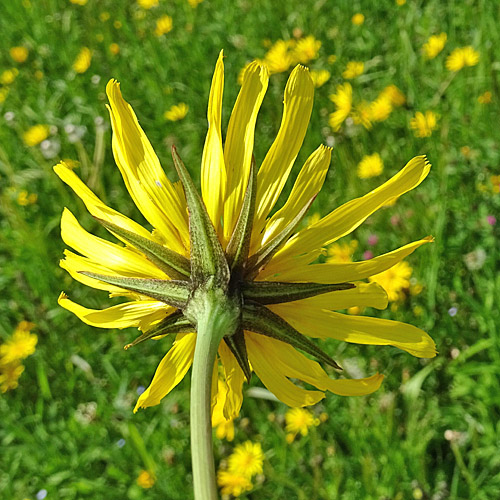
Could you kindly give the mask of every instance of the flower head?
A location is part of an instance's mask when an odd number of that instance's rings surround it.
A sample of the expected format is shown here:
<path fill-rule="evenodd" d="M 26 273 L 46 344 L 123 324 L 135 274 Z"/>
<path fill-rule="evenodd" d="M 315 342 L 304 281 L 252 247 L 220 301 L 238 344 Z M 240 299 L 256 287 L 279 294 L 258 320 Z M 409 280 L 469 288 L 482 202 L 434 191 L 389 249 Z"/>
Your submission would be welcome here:
<path fill-rule="evenodd" d="M 136 482 L 141 488 L 148 489 L 154 486 L 155 482 L 155 478 L 153 474 L 145 470 L 142 470 L 137 478 Z"/>
<path fill-rule="evenodd" d="M 425 55 L 428 59 L 432 59 L 436 57 L 443 49 L 446 43 L 447 39 L 447 34 L 443 32 L 438 35 L 434 35 L 430 36 L 427 42 L 423 46 L 423 51 Z"/>
<path fill-rule="evenodd" d="M 293 57 L 290 48 L 294 46 L 294 42 L 290 40 L 286 41 L 282 40 L 278 40 L 271 46 L 265 56 L 263 61 L 266 65 L 271 75 L 272 74 L 287 71 L 293 63 Z"/>
<path fill-rule="evenodd" d="M 377 98 L 376 100 L 370 103 L 369 116 L 370 114 L 370 120 L 374 122 L 380 122 L 386 120 L 392 112 L 393 108 L 390 97 L 383 95 Z"/>
<path fill-rule="evenodd" d="M 314 36 L 310 35 L 306 37 L 298 40 L 293 50 L 293 58 L 295 62 L 306 64 L 318 57 L 319 50 L 321 46 L 321 41 L 317 40 Z"/>
<path fill-rule="evenodd" d="M 344 122 L 351 112 L 352 104 L 352 86 L 348 83 L 337 86 L 336 93 L 329 96 L 330 99 L 335 103 L 337 110 L 329 115 L 329 124 L 334 131 L 338 131 L 342 123 Z"/>
<path fill-rule="evenodd" d="M 384 88 L 380 94 L 379 93 L 379 98 L 387 98 L 392 106 L 397 107 L 404 105 L 406 101 L 405 95 L 401 91 L 396 85 L 392 84 Z"/>
<path fill-rule="evenodd" d="M 187 114 L 189 108 L 187 104 L 181 102 L 180 104 L 174 105 L 168 110 L 164 114 L 164 118 L 169 121 L 178 121 L 184 118 Z"/>
<path fill-rule="evenodd" d="M 466 47 L 454 49 L 452 53 L 448 57 L 446 61 L 446 68 L 450 71 L 458 71 L 467 66 L 473 66 L 478 64 L 480 56 L 479 53 L 470 46 L 466 46 Z"/>
<path fill-rule="evenodd" d="M 30 330 L 34 327 L 33 323 L 23 321 L 18 326 L 10 339 L 0 346 L 0 363 L 6 364 L 15 361 L 24 359 L 34 353 L 38 338 L 36 334 L 31 334 Z"/>
<path fill-rule="evenodd" d="M 414 116 L 410 121 L 410 126 L 414 131 L 416 137 L 430 137 L 432 133 L 437 127 L 438 115 L 432 111 L 426 111 L 425 114 L 421 112 L 416 112 Z"/>
<path fill-rule="evenodd" d="M 314 416 L 311 412 L 303 408 L 292 408 L 286 412 L 285 417 L 287 437 L 287 442 L 292 442 L 299 433 L 303 436 L 308 436 L 309 428 L 319 426 L 320 420 Z"/>
<path fill-rule="evenodd" d="M 250 441 L 246 441 L 236 447 L 228 459 L 228 471 L 250 478 L 254 475 L 262 473 L 263 469 L 263 463 L 264 455 L 260 443 L 254 443 Z"/>
<path fill-rule="evenodd" d="M 371 282 L 375 282 L 382 286 L 387 293 L 389 301 L 396 301 L 401 300 L 405 297 L 404 290 L 408 290 L 410 287 L 410 278 L 412 273 L 412 269 L 406 261 L 402 261 L 391 268 L 379 274 L 374 275 L 369 278 Z"/>
<path fill-rule="evenodd" d="M 138 5 L 144 9 L 148 10 L 159 5 L 159 0 L 137 0 Z"/>
<path fill-rule="evenodd" d="M 378 152 L 373 154 L 364 156 L 360 163 L 358 165 L 357 174 L 359 178 L 364 179 L 369 178 L 380 175 L 383 170 L 383 163 Z"/>
<path fill-rule="evenodd" d="M 28 146 L 35 146 L 39 144 L 45 140 L 49 135 L 50 127 L 46 125 L 39 124 L 32 127 L 23 133 L 23 139 L 24 143 Z"/>
<path fill-rule="evenodd" d="M 156 21 L 155 36 L 159 37 L 170 32 L 172 30 L 173 26 L 173 21 L 171 16 L 165 15 L 161 17 Z"/>
<path fill-rule="evenodd" d="M 331 75 L 329 71 L 325 70 L 312 70 L 310 73 L 313 83 L 316 88 L 318 88 L 325 84 L 330 78 Z"/>
<path fill-rule="evenodd" d="M 217 474 L 217 483 L 221 489 L 221 493 L 224 495 L 231 495 L 235 497 L 239 497 L 244 492 L 252 490 L 253 486 L 250 480 L 246 475 L 233 472 L 229 471 L 219 470 Z"/>
<path fill-rule="evenodd" d="M 266 387 L 288 406 L 298 407 L 316 404 L 329 391 L 341 395 L 365 395 L 378 389 L 384 376 L 377 374 L 361 379 L 330 378 L 319 364 L 297 350 L 337 369 L 339 365 L 310 338 L 329 338 L 363 344 L 392 345 L 422 358 L 435 356 L 435 344 L 426 333 L 410 325 L 377 318 L 350 317 L 334 311 L 356 306 L 387 307 L 387 296 L 379 285 L 362 281 L 389 268 L 432 238 L 424 238 L 387 254 L 363 262 L 311 264 L 321 255 L 324 248 L 350 233 L 381 206 L 419 185 L 429 173 L 430 165 L 422 155 L 413 159 L 397 174 L 380 187 L 344 205 L 299 231 L 298 226 L 322 186 L 330 163 L 331 149 L 320 145 L 303 164 L 288 199 L 278 211 L 274 210 L 304 139 L 312 110 L 314 86 L 307 69 L 299 65 L 292 71 L 284 92 L 284 111 L 277 137 L 257 170 L 253 156 L 255 121 L 270 79 L 266 66 L 255 62 L 247 67 L 222 145 L 221 117 L 224 73 L 222 52 L 216 64 L 208 105 L 208 130 L 201 162 L 201 197 L 176 149 L 172 148 L 173 162 L 182 183 L 172 183 L 164 172 L 130 105 L 123 99 L 118 82 L 111 80 L 107 86 L 115 159 L 130 195 L 152 229 L 144 227 L 104 204 L 63 162 L 54 167 L 56 174 L 78 194 L 96 220 L 120 241 L 120 245 L 89 234 L 66 208 L 63 213 L 60 230 L 64 241 L 78 253 L 66 250 L 61 265 L 76 281 L 124 299 L 123 303 L 98 311 L 75 303 L 62 293 L 58 302 L 87 324 L 103 328 L 138 327 L 142 334 L 126 347 L 134 346 L 148 339 L 175 335 L 175 342 L 160 363 L 149 387 L 141 394 L 134 410 L 156 405 L 183 379 L 192 364 L 196 335 L 198 298 L 210 293 L 232 316 L 231 327 L 218 346 L 218 361 L 227 390 L 223 411 L 226 420 L 237 416 L 242 403 L 242 386 L 254 371 Z M 302 380 L 318 390 L 303 389 L 289 379 Z M 212 399 L 215 404 L 218 390 L 214 382 Z"/>
<path fill-rule="evenodd" d="M 486 91 L 477 98 L 479 99 L 477 99 L 480 104 L 487 104 L 491 103 L 492 99 L 492 95 L 491 91 Z"/>
<path fill-rule="evenodd" d="M 342 74 L 343 78 L 348 79 L 353 79 L 362 74 L 363 74 L 364 70 L 364 63 L 359 61 L 350 61 L 349 63 L 348 61 L 346 68 Z"/>
<path fill-rule="evenodd" d="M 83 47 L 80 51 L 75 60 L 72 67 L 73 67 L 74 71 L 81 74 L 86 72 L 90 66 L 92 57 L 92 53 L 89 48 Z"/>
<path fill-rule="evenodd" d="M 352 24 L 356 25 L 358 26 L 363 24 L 365 19 L 365 16 L 361 13 L 357 13 L 353 15 L 351 19 Z"/>
<path fill-rule="evenodd" d="M 14 61 L 18 63 L 22 63 L 26 61 L 28 57 L 29 52 L 27 48 L 22 46 L 14 46 L 16 47 L 11 47 L 9 52 L 11 57 Z"/>

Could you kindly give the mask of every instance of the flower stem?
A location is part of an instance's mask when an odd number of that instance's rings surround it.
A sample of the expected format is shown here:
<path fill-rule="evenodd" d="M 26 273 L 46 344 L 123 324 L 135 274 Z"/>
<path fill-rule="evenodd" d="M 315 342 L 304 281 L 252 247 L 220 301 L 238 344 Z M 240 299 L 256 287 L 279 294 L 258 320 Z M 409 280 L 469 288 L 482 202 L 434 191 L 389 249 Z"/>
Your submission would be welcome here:
<path fill-rule="evenodd" d="M 217 294 L 208 292 L 197 306 L 197 337 L 192 369 L 190 414 L 192 463 L 195 500 L 217 500 L 218 496 L 215 477 L 215 470 L 213 454 L 211 416 L 211 392 L 213 368 L 219 344 L 225 334 L 229 332 L 234 320 L 234 315 L 230 314 L 224 306 L 218 299 Z"/>

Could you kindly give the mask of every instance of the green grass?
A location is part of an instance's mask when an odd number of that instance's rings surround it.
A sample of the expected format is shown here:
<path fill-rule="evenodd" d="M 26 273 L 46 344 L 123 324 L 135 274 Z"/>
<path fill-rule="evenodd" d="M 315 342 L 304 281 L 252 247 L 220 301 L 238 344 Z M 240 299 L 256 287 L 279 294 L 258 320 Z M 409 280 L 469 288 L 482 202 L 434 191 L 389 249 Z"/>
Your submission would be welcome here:
<path fill-rule="evenodd" d="M 370 397 L 350 399 L 329 395 L 312 411 L 330 416 L 308 436 L 288 445 L 285 440 L 283 404 L 253 397 L 245 398 L 234 442 L 215 441 L 216 463 L 228 457 L 233 446 L 248 439 L 260 441 L 266 454 L 264 474 L 244 498 L 317 500 L 496 499 L 500 497 L 500 327 L 499 226 L 486 223 L 486 215 L 500 216 L 500 195 L 479 189 L 499 172 L 499 86 L 500 37 L 496 2 L 410 1 L 400 8 L 393 2 L 339 2 L 204 1 L 194 10 L 184 1 L 161 2 L 159 7 L 144 12 L 133 2 L 91 0 L 84 6 L 53 0 L 0 3 L 0 71 L 17 66 L 19 73 L 0 109 L 0 339 L 6 340 L 21 319 L 34 321 L 39 339 L 36 353 L 27 359 L 19 387 L 0 396 L 0 488 L 2 499 L 34 499 L 38 490 L 47 489 L 49 499 L 191 499 L 187 377 L 160 405 L 133 415 L 137 387 L 148 384 L 166 346 L 152 341 L 125 352 L 122 347 L 136 332 L 92 329 L 56 305 L 60 289 L 88 307 L 104 308 L 109 302 L 105 293 L 84 288 L 57 266 L 64 248 L 58 226 L 63 206 L 70 208 L 89 231 L 100 232 L 82 204 L 52 172 L 52 165 L 64 157 L 80 161 L 77 173 L 110 205 L 142 223 L 114 165 L 104 89 L 109 77 L 120 79 L 125 98 L 131 103 L 170 177 L 174 179 L 167 146 L 175 142 L 192 173 L 197 176 L 206 129 L 206 106 L 212 71 L 220 48 L 225 49 L 224 125 L 238 92 L 237 75 L 244 63 L 265 54 L 263 39 L 291 38 L 295 27 L 323 42 L 312 68 L 331 70 L 332 78 L 317 91 L 308 134 L 296 163 L 297 168 L 321 142 L 335 141 L 332 168 L 312 209 L 323 213 L 370 190 L 396 172 L 414 155 L 425 153 L 434 165 L 426 182 L 392 206 L 379 211 L 351 236 L 360 242 L 357 259 L 367 247 L 368 234 L 378 234 L 377 254 L 432 233 L 437 240 L 408 258 L 414 276 L 424 287 L 422 294 L 410 297 L 394 311 L 366 312 L 411 323 L 428 330 L 438 344 L 439 357 L 421 361 L 395 349 L 327 343 L 328 352 L 358 373 L 382 372 L 387 376 L 381 389 Z M 371 62 L 366 74 L 353 81 L 355 98 L 371 100 L 391 82 L 405 93 L 408 103 L 370 131 L 355 127 L 352 134 L 334 134 L 328 126 L 328 114 L 335 109 L 328 97 L 342 81 L 341 74 L 348 60 Z M 255 155 L 259 165 L 279 127 L 286 74 L 273 75 L 257 124 Z M 39 147 L 24 147 L 22 132 L 39 123 L 55 126 L 51 139 L 62 146 L 55 158 L 45 159 Z M 443 63 L 454 48 L 472 44 L 481 54 L 479 65 L 461 70 L 441 93 L 449 75 Z M 415 111 L 431 109 L 440 114 L 439 127 L 428 140 L 415 138 L 408 124 Z M 355 167 L 364 154 L 379 152 L 385 163 L 384 173 L 377 179 L 358 180 Z M 448 33 L 447 47 L 435 60 L 425 61 L 420 51 L 429 34 Z M 70 68 L 82 45 L 94 50 L 90 69 L 78 76 Z M 189 114 L 181 122 L 165 123 L 163 112 L 180 101 L 189 104 Z M 156 19 L 165 13 L 173 16 L 174 30 L 160 39 L 153 34 Z M 142 469 L 156 470 L 158 479 L 152 490 L 143 490 L 134 482 Z M 481 269 L 469 270 L 463 257 L 481 248 L 487 256 Z M 9 58 L 9 47 L 24 44 L 30 51 L 27 62 L 18 65 Z M 71 143 L 63 127 L 69 124 L 87 127 L 81 142 Z M 15 201 L 22 188 L 39 196 L 36 204 L 22 207 Z M 480 105 L 476 98 L 488 89 L 494 94 L 491 105 Z M 349 19 L 358 11 L 367 17 L 362 27 L 353 26 Z M 113 57 L 107 47 L 118 42 L 121 52 Z M 458 439 L 445 439 L 446 430 L 457 431 Z M 469 158 L 460 153 L 463 146 L 471 147 Z M 338 62 L 329 66 L 327 57 L 336 54 Z M 110 12 L 110 20 L 100 21 L 100 13 Z M 401 218 L 397 226 L 390 223 L 394 214 Z"/>

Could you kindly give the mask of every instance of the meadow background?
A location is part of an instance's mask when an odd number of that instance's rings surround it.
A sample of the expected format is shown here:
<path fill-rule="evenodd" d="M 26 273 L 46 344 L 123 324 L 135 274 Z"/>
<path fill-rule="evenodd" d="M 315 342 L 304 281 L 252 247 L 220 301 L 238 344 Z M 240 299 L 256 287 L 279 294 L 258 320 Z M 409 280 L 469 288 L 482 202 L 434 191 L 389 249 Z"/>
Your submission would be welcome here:
<path fill-rule="evenodd" d="M 500 281 L 499 264 L 500 208 L 499 124 L 500 6 L 494 1 L 337 1 L 205 0 L 196 5 L 184 0 L 159 1 L 158 5 L 115 0 L 16 0 L 0 2 L 0 342 L 7 343 L 22 320 L 34 323 L 30 331 L 39 337 L 35 352 L 24 360 L 17 388 L 8 389 L 4 375 L 0 405 L 0 497 L 7 499 L 191 499 L 188 406 L 189 377 L 158 406 L 132 414 L 138 391 L 148 385 L 166 346 L 151 341 L 126 352 L 122 349 L 138 332 L 100 330 L 87 326 L 56 304 L 61 289 L 86 307 L 103 308 L 110 304 L 106 294 L 77 284 L 57 265 L 65 247 L 58 232 L 61 212 L 66 205 L 87 229 L 104 236 L 75 195 L 53 174 L 52 166 L 62 159 L 72 160 L 76 172 L 106 203 L 141 222 L 141 216 L 131 202 L 112 158 L 110 128 L 104 89 L 110 77 L 121 81 L 124 96 L 133 106 L 170 178 L 174 179 L 168 147 L 175 142 L 192 174 L 197 177 L 206 128 L 206 106 L 212 72 L 220 49 L 225 51 L 224 125 L 239 90 L 238 74 L 247 62 L 265 56 L 273 42 L 313 37 L 322 44 L 307 65 L 331 75 L 317 91 L 310 126 L 294 172 L 321 142 L 334 146 L 331 171 L 311 211 L 323 215 L 343 202 L 366 193 L 393 175 L 413 156 L 426 153 L 434 168 L 421 186 L 375 214 L 347 239 L 355 260 L 390 250 L 430 234 L 437 240 L 408 257 L 412 279 L 386 311 L 362 312 L 412 323 L 431 333 L 440 353 L 433 360 L 420 360 L 391 347 L 347 345 L 332 340 L 324 346 L 352 377 L 381 371 L 386 377 L 380 391 L 366 398 L 343 398 L 330 394 L 311 411 L 322 421 L 305 435 L 287 443 L 284 419 L 287 408 L 254 389 L 245 399 L 233 442 L 215 439 L 216 464 L 223 464 L 235 446 L 247 440 L 260 443 L 265 454 L 263 474 L 254 478 L 254 488 L 240 498 L 317 500 L 500 499 Z M 387 85 L 397 85 L 406 101 L 369 130 L 349 119 L 335 132 L 328 121 L 337 106 L 328 98 L 345 81 L 351 82 L 355 102 L 372 102 Z M 283 89 L 291 69 L 273 75 L 257 123 L 255 156 L 259 165 L 276 133 L 281 119 Z M 444 64 L 454 49 L 470 45 L 480 54 L 477 63 L 452 72 Z M 417 111 L 437 113 L 437 124 L 428 137 L 417 137 L 409 124 Z M 364 155 L 379 154 L 385 166 L 381 175 L 360 180 L 356 169 Z M 430 60 L 422 50 L 430 35 L 448 34 L 444 49 Z M 347 81 L 342 75 L 349 61 L 364 61 L 364 73 Z M 184 118 L 172 122 L 164 113 L 181 102 L 190 107 Z M 172 29 L 162 34 L 156 21 L 170 15 Z M 136 481 L 144 470 L 157 480 Z M 361 24 L 351 21 L 358 12 L 365 16 Z M 36 124 L 45 126 L 25 135 Z M 262 387 L 255 376 L 251 386 Z"/>

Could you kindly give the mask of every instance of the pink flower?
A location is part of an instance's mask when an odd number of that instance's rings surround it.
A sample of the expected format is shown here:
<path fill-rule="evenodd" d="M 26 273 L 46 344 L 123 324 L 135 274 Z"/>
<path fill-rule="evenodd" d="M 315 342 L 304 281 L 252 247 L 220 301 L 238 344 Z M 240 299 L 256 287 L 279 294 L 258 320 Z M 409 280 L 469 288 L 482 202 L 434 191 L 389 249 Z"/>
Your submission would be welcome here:
<path fill-rule="evenodd" d="M 363 259 L 365 260 L 369 260 L 373 258 L 373 254 L 370 250 L 366 250 L 363 254 Z"/>
<path fill-rule="evenodd" d="M 375 234 L 370 234 L 367 240 L 368 244 L 371 246 L 372 246 L 376 245 L 379 239 L 377 235 Z"/>
<path fill-rule="evenodd" d="M 486 217 L 488 224 L 492 226 L 496 224 L 496 217 L 492 215 L 489 215 Z"/>

